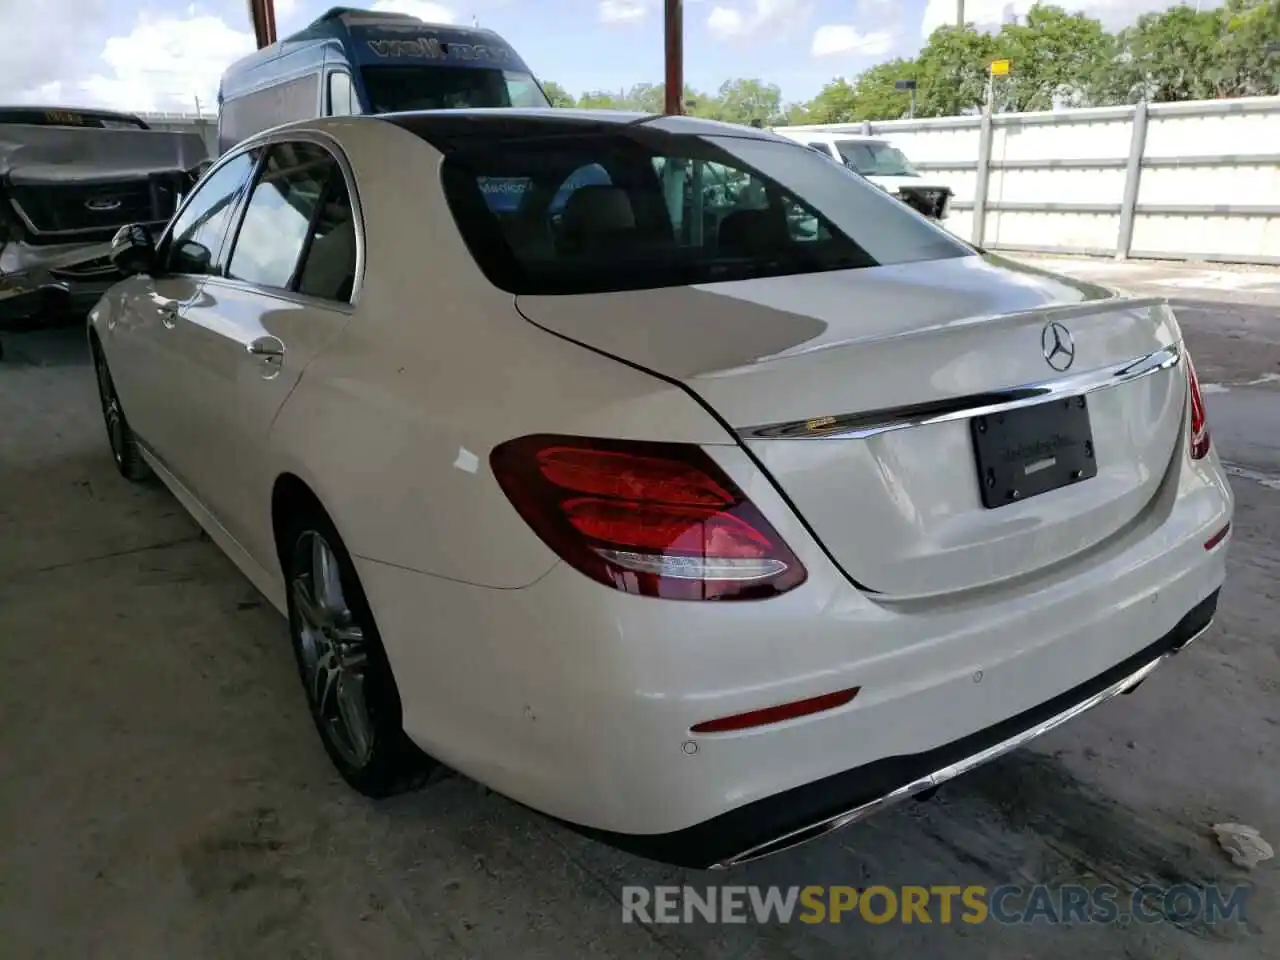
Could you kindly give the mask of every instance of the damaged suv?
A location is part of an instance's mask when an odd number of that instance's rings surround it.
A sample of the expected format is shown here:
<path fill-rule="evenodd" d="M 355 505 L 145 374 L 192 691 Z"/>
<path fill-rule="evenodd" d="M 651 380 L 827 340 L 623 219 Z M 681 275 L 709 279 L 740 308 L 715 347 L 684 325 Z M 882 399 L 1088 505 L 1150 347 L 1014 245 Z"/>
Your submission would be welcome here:
<path fill-rule="evenodd" d="M 208 150 L 200 134 L 156 131 L 136 116 L 106 111 L 0 106 L 0 326 L 61 315 L 83 315 L 120 276 L 107 256 L 112 237 L 121 225 L 143 222 L 160 227 L 170 219 L 182 197 L 208 165 Z"/>

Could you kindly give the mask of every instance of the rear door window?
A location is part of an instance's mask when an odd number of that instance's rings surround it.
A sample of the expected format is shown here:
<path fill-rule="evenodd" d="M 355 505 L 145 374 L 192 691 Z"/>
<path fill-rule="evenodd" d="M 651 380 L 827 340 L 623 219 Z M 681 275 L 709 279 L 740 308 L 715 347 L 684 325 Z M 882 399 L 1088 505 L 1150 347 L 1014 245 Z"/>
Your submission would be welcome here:
<path fill-rule="evenodd" d="M 311 143 L 282 143 L 270 147 L 257 181 L 254 185 L 232 252 L 227 272 L 229 277 L 265 286 L 285 289 L 289 287 L 329 172 L 330 157 L 325 150 Z"/>

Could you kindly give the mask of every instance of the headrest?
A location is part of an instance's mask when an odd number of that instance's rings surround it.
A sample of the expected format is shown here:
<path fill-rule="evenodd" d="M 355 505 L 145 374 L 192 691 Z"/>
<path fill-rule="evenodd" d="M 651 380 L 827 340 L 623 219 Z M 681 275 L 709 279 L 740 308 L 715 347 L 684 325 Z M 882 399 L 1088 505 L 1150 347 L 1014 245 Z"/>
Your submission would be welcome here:
<path fill-rule="evenodd" d="M 718 248 L 724 254 L 736 256 L 752 256 L 775 250 L 784 239 L 776 228 L 775 219 L 768 210 L 745 209 L 731 212 L 723 218 L 719 226 L 717 237 Z"/>
<path fill-rule="evenodd" d="M 581 234 L 610 233 L 628 230 L 635 227 L 635 217 L 628 195 L 619 187 L 608 185 L 588 185 L 579 188 L 571 194 L 566 203 L 563 214 L 563 227 L 566 233 Z"/>

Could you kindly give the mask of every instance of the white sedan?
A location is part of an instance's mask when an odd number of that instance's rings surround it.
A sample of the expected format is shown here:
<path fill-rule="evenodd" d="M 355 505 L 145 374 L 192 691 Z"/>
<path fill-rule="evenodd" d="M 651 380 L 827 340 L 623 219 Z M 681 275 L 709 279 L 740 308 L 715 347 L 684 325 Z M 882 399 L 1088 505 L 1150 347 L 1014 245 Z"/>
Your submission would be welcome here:
<path fill-rule="evenodd" d="M 675 863 L 723 867 L 787 848 L 952 777 L 1131 687 L 1211 624 L 1221 584 L 1233 506 L 1175 314 L 1164 300 L 1129 298 L 979 253 L 836 163 L 766 132 L 689 119 L 596 112 L 489 110 L 323 119 L 273 129 L 220 158 L 161 236 L 123 229 L 112 254 L 126 276 L 91 313 L 89 335 L 112 452 L 126 478 L 156 474 L 287 620 L 316 726 L 334 763 L 354 789 L 377 797 L 418 784 L 440 762 L 607 842 Z"/>

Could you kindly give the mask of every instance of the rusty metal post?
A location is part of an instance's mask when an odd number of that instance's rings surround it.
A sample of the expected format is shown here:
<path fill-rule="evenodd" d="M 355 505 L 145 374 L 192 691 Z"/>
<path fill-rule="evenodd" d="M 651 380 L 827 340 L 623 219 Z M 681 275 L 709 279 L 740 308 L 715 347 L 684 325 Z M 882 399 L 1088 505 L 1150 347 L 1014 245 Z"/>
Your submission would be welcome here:
<path fill-rule="evenodd" d="M 683 114 L 683 91 L 684 87 L 683 56 L 683 0 L 665 0 L 665 96 L 664 113 L 671 115 Z"/>
<path fill-rule="evenodd" d="M 277 40 L 276 30 L 274 0 L 248 0 L 249 12 L 258 48 L 261 49 L 270 45 Z"/>

